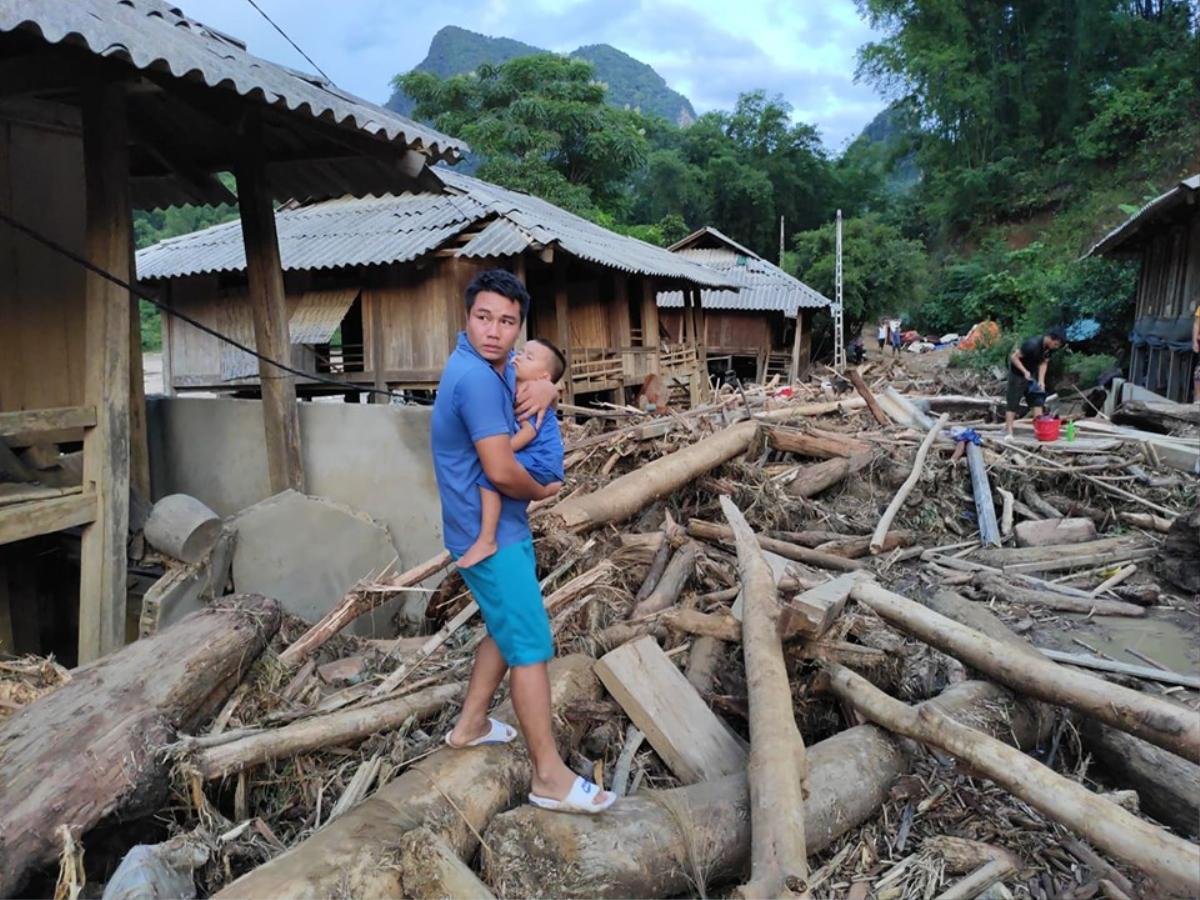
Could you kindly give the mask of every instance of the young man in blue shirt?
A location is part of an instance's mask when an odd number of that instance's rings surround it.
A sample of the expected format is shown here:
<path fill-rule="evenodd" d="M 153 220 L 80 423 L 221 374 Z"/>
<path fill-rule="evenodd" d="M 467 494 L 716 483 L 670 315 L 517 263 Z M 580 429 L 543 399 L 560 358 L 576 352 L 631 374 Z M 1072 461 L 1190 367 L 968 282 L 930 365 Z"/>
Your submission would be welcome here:
<path fill-rule="evenodd" d="M 549 380 L 533 380 L 523 387 L 526 395 L 519 404 L 511 352 L 528 310 L 529 295 L 519 280 L 501 269 L 479 274 L 466 290 L 467 325 L 443 371 L 432 414 L 432 444 L 435 472 L 442 506 L 444 543 L 456 560 L 467 552 L 479 537 L 482 509 L 480 482 L 484 475 L 500 495 L 501 508 L 496 530 L 496 552 L 459 571 L 479 606 L 489 634 L 478 646 L 460 718 L 445 742 L 456 748 L 512 741 L 514 730 L 486 715 L 505 673 L 510 672 L 510 694 L 532 762 L 531 803 L 556 810 L 594 814 L 610 807 L 616 796 L 575 775 L 563 762 L 553 739 L 547 662 L 554 656 L 553 642 L 536 573 L 536 562 L 526 512 L 528 501 L 555 496 L 562 483 L 539 484 L 515 458 L 511 443 L 517 413 L 546 412 L 558 393 Z"/>

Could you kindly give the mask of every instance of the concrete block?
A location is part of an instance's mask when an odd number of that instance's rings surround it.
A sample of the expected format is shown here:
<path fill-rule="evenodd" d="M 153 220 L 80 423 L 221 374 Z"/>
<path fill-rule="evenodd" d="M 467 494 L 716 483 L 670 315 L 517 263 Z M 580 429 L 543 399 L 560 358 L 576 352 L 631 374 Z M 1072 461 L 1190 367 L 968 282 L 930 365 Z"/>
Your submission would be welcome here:
<path fill-rule="evenodd" d="M 1097 533 L 1093 521 L 1086 518 L 1060 518 L 1035 521 L 1024 521 L 1016 525 L 1014 530 L 1019 547 L 1040 547 L 1081 543 L 1096 539 Z"/>
<path fill-rule="evenodd" d="M 260 594 L 277 599 L 286 611 L 313 623 L 323 615 L 358 581 L 373 573 L 379 573 L 398 557 L 387 528 L 363 513 L 342 504 L 288 490 L 251 506 L 234 516 L 229 525 L 237 532 L 237 544 L 233 554 L 232 575 L 235 591 Z M 367 615 L 349 627 L 352 632 L 366 636 L 388 636 L 387 620 Z"/>

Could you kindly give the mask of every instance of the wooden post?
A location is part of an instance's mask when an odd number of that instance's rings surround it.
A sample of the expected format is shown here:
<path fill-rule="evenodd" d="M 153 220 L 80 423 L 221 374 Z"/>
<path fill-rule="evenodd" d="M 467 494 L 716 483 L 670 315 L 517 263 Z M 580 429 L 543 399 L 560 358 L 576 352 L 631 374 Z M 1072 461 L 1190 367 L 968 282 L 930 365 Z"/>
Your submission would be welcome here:
<path fill-rule="evenodd" d="M 620 381 L 620 387 L 617 392 L 620 396 L 618 402 L 624 403 L 624 389 L 629 382 L 636 381 L 635 360 L 633 354 L 627 350 L 632 346 L 632 332 L 629 293 L 628 276 L 622 272 L 614 272 L 612 278 L 613 282 L 612 319 L 612 338 L 614 345 L 622 351 L 622 367 Z"/>
<path fill-rule="evenodd" d="M 529 293 L 529 286 L 526 279 L 526 264 L 524 254 L 520 252 L 513 257 L 512 271 L 514 275 L 526 288 Z M 530 291 L 530 306 L 521 324 L 521 331 L 518 340 L 518 345 L 524 345 L 529 339 L 530 334 L 529 327 L 529 317 L 533 310 L 532 295 Z"/>
<path fill-rule="evenodd" d="M 161 317 L 162 351 L 162 385 L 164 396 L 173 397 L 176 393 L 173 382 L 173 362 L 171 349 L 173 330 L 173 316 L 162 312 Z M 162 286 L 160 295 L 169 306 L 171 299 L 171 281 L 165 281 Z"/>
<path fill-rule="evenodd" d="M 789 373 L 789 383 L 793 384 L 797 383 L 799 379 L 800 357 L 800 352 L 802 340 L 803 322 L 801 311 L 797 308 L 796 312 L 794 340 L 793 344 L 791 362 Z"/>
<path fill-rule="evenodd" d="M 555 312 L 558 345 L 567 360 L 567 375 L 565 379 L 565 395 L 568 403 L 573 403 L 575 396 L 573 374 L 573 360 L 570 345 L 570 328 L 567 283 L 565 262 L 557 252 L 553 261 Z"/>
<path fill-rule="evenodd" d="M 371 333 L 371 348 L 373 379 L 373 385 L 378 391 L 387 390 L 385 374 L 385 346 L 383 312 L 382 307 L 385 297 L 391 297 L 391 291 L 370 291 L 363 294 L 362 303 L 369 306 Z M 390 398 L 380 393 L 373 393 L 370 400 L 374 404 L 390 404 Z"/>
<path fill-rule="evenodd" d="M 642 342 L 643 346 L 656 349 L 659 347 L 660 335 L 657 301 L 657 287 L 652 278 L 647 276 L 641 279 L 642 293 L 641 304 Z"/>
<path fill-rule="evenodd" d="M 130 295 L 130 361 L 129 372 L 130 394 L 129 418 L 130 438 L 130 486 L 147 504 L 151 499 L 151 489 L 147 429 L 144 372 L 140 315 L 140 300 L 136 295 Z M 131 285 L 136 278 L 136 265 L 133 245 L 131 240 L 129 271 Z"/>
<path fill-rule="evenodd" d="M 129 292 L 90 272 L 85 275 L 85 403 L 96 410 L 96 425 L 84 433 L 83 489 L 96 495 L 96 519 L 82 531 L 78 663 L 87 663 L 124 645 L 126 607 L 126 547 L 128 524 L 130 471 L 129 418 L 130 380 L 129 364 L 131 299 Z M 122 85 L 97 80 L 84 85 L 82 118 L 86 187 L 86 256 L 92 263 L 124 280 L 129 280 L 132 236 L 126 108 Z"/>
<path fill-rule="evenodd" d="M 290 365 L 291 357 L 286 300 L 272 199 L 266 176 L 266 164 L 261 120 L 251 115 L 242 138 L 242 153 L 235 166 L 235 172 L 248 276 L 248 293 L 253 315 L 256 351 L 273 360 Z M 260 359 L 259 370 L 270 488 L 273 493 L 290 488 L 304 492 L 304 482 L 300 443 L 299 419 L 294 376 Z"/>

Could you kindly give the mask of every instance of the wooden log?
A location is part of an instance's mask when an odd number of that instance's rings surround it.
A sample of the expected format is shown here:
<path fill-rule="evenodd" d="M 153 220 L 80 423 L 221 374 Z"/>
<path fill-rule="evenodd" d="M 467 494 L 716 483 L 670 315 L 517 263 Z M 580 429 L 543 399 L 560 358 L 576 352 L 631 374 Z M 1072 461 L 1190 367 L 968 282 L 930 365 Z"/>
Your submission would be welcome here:
<path fill-rule="evenodd" d="M 1140 513 L 1125 511 L 1119 511 L 1118 518 L 1123 522 L 1141 528 L 1165 534 L 1170 531 L 1173 520 L 1150 513 Z"/>
<path fill-rule="evenodd" d="M 871 720 L 896 733 L 952 754 L 1046 815 L 1062 823 L 1112 855 L 1144 871 L 1171 890 L 1182 891 L 1193 896 L 1200 892 L 1200 848 L 1143 820 L 1009 746 L 928 707 L 917 709 L 895 700 L 843 666 L 829 666 L 830 684 L 834 694 Z"/>
<path fill-rule="evenodd" d="M 465 862 L 457 856 L 437 834 L 427 828 L 416 828 L 402 836 L 398 849 L 399 890 L 396 895 L 417 900 L 494 900 L 494 895 Z"/>
<path fill-rule="evenodd" d="M 864 564 L 833 554 L 826 553 L 764 536 L 759 534 L 757 538 L 760 548 L 788 559 L 838 571 L 858 571 L 864 568 Z M 697 538 L 729 544 L 735 543 L 733 531 L 728 527 L 698 519 L 690 519 L 687 527 L 688 533 Z"/>
<path fill-rule="evenodd" d="M 364 706 L 321 714 L 205 749 L 193 755 L 191 762 L 205 779 L 221 778 L 273 759 L 284 759 L 320 748 L 354 744 L 372 735 L 401 727 L 410 717 L 425 718 L 463 696 L 464 684 L 451 683 L 432 686 L 402 697 Z"/>
<path fill-rule="evenodd" d="M 1038 648 L 1040 653 L 1047 658 L 1057 662 L 1089 669 L 1123 675 L 1200 690 L 1200 676 L 1190 675 L 1153 667 L 1136 665 L 1099 657 L 1056 650 L 1049 648 Z"/>
<path fill-rule="evenodd" d="M 269 359 L 287 364 L 291 361 L 288 312 L 271 189 L 268 183 L 262 120 L 257 114 L 251 113 L 244 117 L 245 132 L 237 143 L 242 153 L 234 165 L 248 281 L 247 295 L 252 313 L 256 351 Z M 258 365 L 269 486 L 273 494 L 290 488 L 303 493 L 305 489 L 298 410 L 294 376 L 260 358 Z"/>
<path fill-rule="evenodd" d="M 688 540 L 673 555 L 656 587 L 640 602 L 636 604 L 631 613 L 631 619 L 638 619 L 667 608 L 676 603 L 683 588 L 695 570 L 699 546 L 694 540 Z"/>
<path fill-rule="evenodd" d="M 596 674 L 636 727 L 646 735 L 651 745 L 675 775 L 685 783 L 714 779 L 743 769 L 747 760 L 743 748 L 693 689 L 652 637 L 646 636 L 625 644 L 608 653 L 596 663 Z"/>
<path fill-rule="evenodd" d="M 84 529 L 81 538 L 78 655 L 80 663 L 90 662 L 123 646 L 125 640 L 130 467 L 129 424 L 129 320 L 133 304 L 128 291 L 90 271 L 84 275 L 85 332 L 83 341 L 82 384 L 85 404 L 96 411 L 96 425 L 83 433 L 83 483 L 95 497 L 95 516 Z M 86 257 L 92 264 L 128 282 L 133 245 L 127 108 L 123 84 L 98 77 L 88 79 L 82 90 L 82 124 L 86 194 Z"/>
<path fill-rule="evenodd" d="M 1193 838 L 1200 836 L 1200 767 L 1139 739 L 1086 717 L 1079 728 L 1084 748 L 1093 756 L 1104 774 L 1113 783 L 1136 790 L 1143 810 L 1157 820 Z"/>
<path fill-rule="evenodd" d="M 661 578 L 672 553 L 671 532 L 674 524 L 670 519 L 668 512 L 668 520 L 664 527 L 661 535 L 662 539 L 655 553 L 644 579 L 635 596 L 635 604 L 640 603 L 654 590 Z"/>
<path fill-rule="evenodd" d="M 755 418 L 761 422 L 784 422 L 792 419 L 828 415 L 834 413 L 842 413 L 865 408 L 865 401 L 860 397 L 841 400 L 805 403 L 792 403 L 778 409 L 756 413 Z"/>
<path fill-rule="evenodd" d="M 694 635 L 711 637 L 720 641 L 741 642 L 742 623 L 729 613 L 708 614 L 692 609 L 672 609 L 666 611 L 658 618 L 658 622 L 670 629 Z"/>
<path fill-rule="evenodd" d="M 295 667 L 304 661 L 327 641 L 358 618 L 390 599 L 390 593 L 380 590 L 368 590 L 356 585 L 332 608 L 280 654 L 280 662 L 289 667 Z M 452 561 L 449 552 L 444 550 L 433 557 L 390 580 L 388 587 L 397 590 L 417 585 L 448 567 Z"/>
<path fill-rule="evenodd" d="M 1071 707 L 1124 731 L 1129 732 L 1176 753 L 1193 762 L 1200 760 L 1200 718 L 1168 701 L 1128 689 L 1051 662 L 1016 653 L 1002 643 L 874 584 L 860 580 L 852 590 L 852 598 L 875 611 L 885 620 L 1009 687 L 1049 703 Z"/>
<path fill-rule="evenodd" d="M 748 787 L 744 772 L 715 781 L 625 798 L 602 816 L 562 816 L 525 806 L 496 817 L 483 836 L 492 852 L 482 855 L 485 878 L 494 883 L 503 878 L 509 896 L 607 898 L 674 896 L 697 890 L 696 879 L 714 882 L 744 874 L 751 844 Z M 912 761 L 901 742 L 875 726 L 861 724 L 809 747 L 810 792 L 805 804 L 806 849 L 811 855 L 826 849 L 842 835 L 878 814 L 896 778 L 910 770 Z M 996 734 L 1028 747 L 1050 731 L 1050 719 L 1039 719 L 1027 703 L 988 683 L 969 682 L 956 685 L 932 702 L 952 716 L 977 723 Z"/>
<path fill-rule="evenodd" d="M 1003 503 L 1000 524 L 1000 532 L 1002 537 L 1007 538 L 1012 534 L 1014 526 L 1015 496 L 1010 491 L 998 486 L 997 491 L 1001 496 Z"/>
<path fill-rule="evenodd" d="M 99 823 L 156 812 L 167 797 L 171 761 L 160 751 L 174 739 L 176 729 L 190 729 L 212 715 L 245 674 L 280 625 L 280 611 L 275 601 L 243 594 L 231 606 L 202 610 L 156 635 L 73 671 L 69 682 L 18 711 L 0 725 L 0 896 L 18 896 L 27 876 L 57 859 L 62 845 L 57 831 L 65 825 L 80 836 Z"/>
<path fill-rule="evenodd" d="M 871 446 L 865 442 L 847 437 L 835 437 L 814 434 L 797 429 L 780 426 L 772 426 L 767 429 L 768 445 L 775 450 L 821 459 L 850 458 L 860 454 L 870 452 Z"/>
<path fill-rule="evenodd" d="M 997 858 L 987 862 L 937 896 L 936 900 L 972 900 L 998 882 L 1013 874 L 1016 870 L 1011 859 L 1005 858 Z"/>
<path fill-rule="evenodd" d="M 804 798 L 808 791 L 808 766 L 804 745 L 794 718 L 791 693 L 779 630 L 780 612 L 775 579 L 749 524 L 729 496 L 720 496 L 721 508 L 732 530 L 737 549 L 739 577 L 744 590 L 743 647 L 750 714 L 750 754 L 747 769 L 750 797 L 752 846 L 750 881 L 739 888 L 739 895 L 747 898 L 774 897 L 806 890 L 807 868 L 804 823 Z"/>
<path fill-rule="evenodd" d="M 699 635 L 694 638 L 688 653 L 688 659 L 684 673 L 687 680 L 697 692 L 703 696 L 710 693 L 722 658 L 725 644 L 721 639 L 706 635 Z M 740 622 L 733 620 L 737 627 L 737 633 L 740 638 Z"/>
<path fill-rule="evenodd" d="M 897 410 L 900 415 L 899 421 L 903 424 L 925 431 L 929 431 L 934 427 L 935 423 L 926 412 L 908 398 L 900 394 L 893 386 L 889 385 L 884 388 L 883 394 L 889 402 L 889 407 Z M 943 413 L 944 417 L 949 413 Z"/>
<path fill-rule="evenodd" d="M 830 553 L 852 559 L 856 559 L 869 555 L 871 538 L 867 536 L 842 537 L 819 544 L 814 548 L 826 553 Z M 912 546 L 916 541 L 916 533 L 908 530 L 894 529 L 887 532 L 881 544 L 881 553 L 890 551 L 900 547 Z"/>
<path fill-rule="evenodd" d="M 198 563 L 208 555 L 221 532 L 221 518 L 198 499 L 185 494 L 172 494 L 162 498 L 155 503 L 145 524 L 144 533 L 146 541 L 156 550 L 188 563 Z"/>
<path fill-rule="evenodd" d="M 1079 544 L 1095 540 L 1097 534 L 1095 526 L 1091 519 L 1061 517 L 1034 521 L 1022 522 L 1014 527 L 1018 547 L 1043 547 Z"/>
<path fill-rule="evenodd" d="M 890 419 L 882 409 L 856 367 L 851 367 L 846 370 L 846 375 L 866 404 L 877 423 L 881 426 L 886 427 L 892 424 Z"/>
<path fill-rule="evenodd" d="M 1023 573 L 1048 572 L 1098 565 L 1115 561 L 1127 561 L 1144 559 L 1154 554 L 1154 547 L 1146 543 L 1140 535 L 1104 538 L 1071 545 L 1068 549 L 1060 546 L 1052 547 L 1001 548 L 977 551 L 972 558 L 981 563 L 1004 570 Z"/>
<path fill-rule="evenodd" d="M 999 546 L 1001 537 L 994 506 L 986 465 L 981 447 L 968 441 L 966 452 L 970 472 L 977 519 L 979 526 L 981 544 L 985 546 Z"/>
<path fill-rule="evenodd" d="M 812 465 L 800 467 L 797 476 L 787 484 L 786 490 L 789 495 L 801 498 L 813 497 L 869 465 L 873 459 L 873 454 L 868 452 L 847 459 L 841 458 L 828 460 Z"/>
<path fill-rule="evenodd" d="M 551 514 L 557 516 L 566 528 L 582 530 L 627 519 L 655 500 L 671 493 L 703 474 L 746 451 L 757 432 L 757 423 L 743 422 L 727 428 L 671 454 L 655 460 L 616 479 L 597 491 L 580 496 L 573 496 L 556 505 Z"/>
<path fill-rule="evenodd" d="M 479 846 L 478 836 L 497 812 L 525 802 L 532 778 L 525 742 L 519 736 L 513 743 L 460 750 L 439 749 L 299 844 L 225 887 L 217 896 L 229 898 L 253 897 L 326 898 L 332 896 L 401 896 L 400 884 L 405 875 L 395 864 L 395 850 L 406 833 L 423 825 L 444 842 L 460 859 L 470 859 Z M 555 659 L 550 665 L 552 711 L 557 716 L 576 702 L 599 697 L 599 684 L 592 673 L 593 661 L 579 654 Z M 491 715 L 512 724 L 517 722 L 510 703 L 505 703 Z M 576 735 L 563 732 L 559 740 L 572 741 Z"/>
<path fill-rule="evenodd" d="M 906 499 L 921 477 L 925 460 L 931 446 L 948 420 L 948 414 L 942 414 L 928 431 L 917 452 L 910 475 L 899 489 L 883 515 L 880 519 L 872 536 L 870 547 L 872 553 L 877 554 L 882 551 L 884 540 L 893 520 Z"/>
<path fill-rule="evenodd" d="M 1026 604 L 1058 610 L 1087 614 L 1143 617 L 1147 614 L 1145 608 L 1135 604 L 1097 598 L 1078 597 L 1055 591 L 1033 589 L 1012 584 L 1001 575 L 982 572 L 976 574 L 973 579 L 974 584 L 984 593 L 1005 602 Z"/>

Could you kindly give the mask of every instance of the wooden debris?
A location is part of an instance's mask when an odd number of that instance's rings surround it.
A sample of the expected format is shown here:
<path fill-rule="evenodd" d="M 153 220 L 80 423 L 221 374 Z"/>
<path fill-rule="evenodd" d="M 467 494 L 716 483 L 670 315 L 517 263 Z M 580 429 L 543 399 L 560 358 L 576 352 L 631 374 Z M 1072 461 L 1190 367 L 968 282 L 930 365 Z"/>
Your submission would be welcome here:
<path fill-rule="evenodd" d="M 400 840 L 396 868 L 399 874 L 396 895 L 415 900 L 494 900 L 494 895 L 463 860 L 433 830 L 422 827 L 407 832 Z"/>
<path fill-rule="evenodd" d="M 981 447 L 971 442 L 967 442 L 966 454 L 970 471 L 976 516 L 979 527 L 981 543 L 985 546 L 999 546 L 1001 535 L 995 512 L 987 470 Z"/>
<path fill-rule="evenodd" d="M 676 603 L 683 588 L 694 572 L 699 546 L 696 542 L 688 540 L 672 556 L 655 588 L 635 606 L 631 613 L 631 619 L 638 619 L 667 608 Z"/>
<path fill-rule="evenodd" d="M 925 460 L 931 446 L 948 420 L 948 414 L 943 413 L 928 431 L 917 452 L 910 475 L 898 491 L 880 519 L 873 533 L 870 545 L 871 553 L 876 554 L 882 552 L 884 540 L 893 520 L 906 499 L 921 477 Z"/>
<path fill-rule="evenodd" d="M 809 498 L 817 495 L 869 465 L 874 459 L 873 453 L 865 452 L 846 459 L 841 458 L 827 460 L 817 464 L 800 467 L 795 478 L 788 483 L 786 489 L 791 496 L 802 498 Z"/>
<path fill-rule="evenodd" d="M 870 445 L 857 439 L 819 435 L 797 429 L 780 426 L 772 426 L 767 429 L 768 444 L 772 449 L 820 459 L 851 458 L 871 451 Z"/>
<path fill-rule="evenodd" d="M 1042 547 L 1085 543 L 1095 540 L 1097 534 L 1095 526 L 1090 518 L 1065 518 L 1061 517 L 1035 521 L 1028 521 L 1017 524 L 1014 529 L 1018 547 Z"/>
<path fill-rule="evenodd" d="M 596 673 L 606 688 L 676 776 L 686 783 L 713 779 L 744 769 L 746 762 L 746 752 L 698 695 L 652 637 L 641 637 L 608 653 L 596 663 Z"/>
<path fill-rule="evenodd" d="M 1143 617 L 1147 614 L 1145 608 L 1134 604 L 1100 598 L 1076 596 L 1058 591 L 1034 589 L 1015 585 L 1002 576 L 989 573 L 977 573 L 972 580 L 982 592 L 1005 602 L 1033 605 L 1050 609 L 1088 614 Z"/>
<path fill-rule="evenodd" d="M 826 553 L 764 536 L 758 535 L 757 540 L 760 547 L 787 559 L 802 562 L 824 568 L 847 572 L 858 571 L 864 568 L 863 564 L 835 554 Z M 734 543 L 734 535 L 731 528 L 697 519 L 690 519 L 687 527 L 689 535 L 711 541 L 718 541 L 728 544 Z"/>
<path fill-rule="evenodd" d="M 779 632 L 785 641 L 797 634 L 812 639 L 818 638 L 826 633 L 841 614 L 856 578 L 855 573 L 848 573 L 798 594 L 783 605 L 779 618 Z"/>
<path fill-rule="evenodd" d="M 855 366 L 846 369 L 846 375 L 866 404 L 877 424 L 884 427 L 891 425 L 891 420 L 884 412 L 859 371 Z"/>

